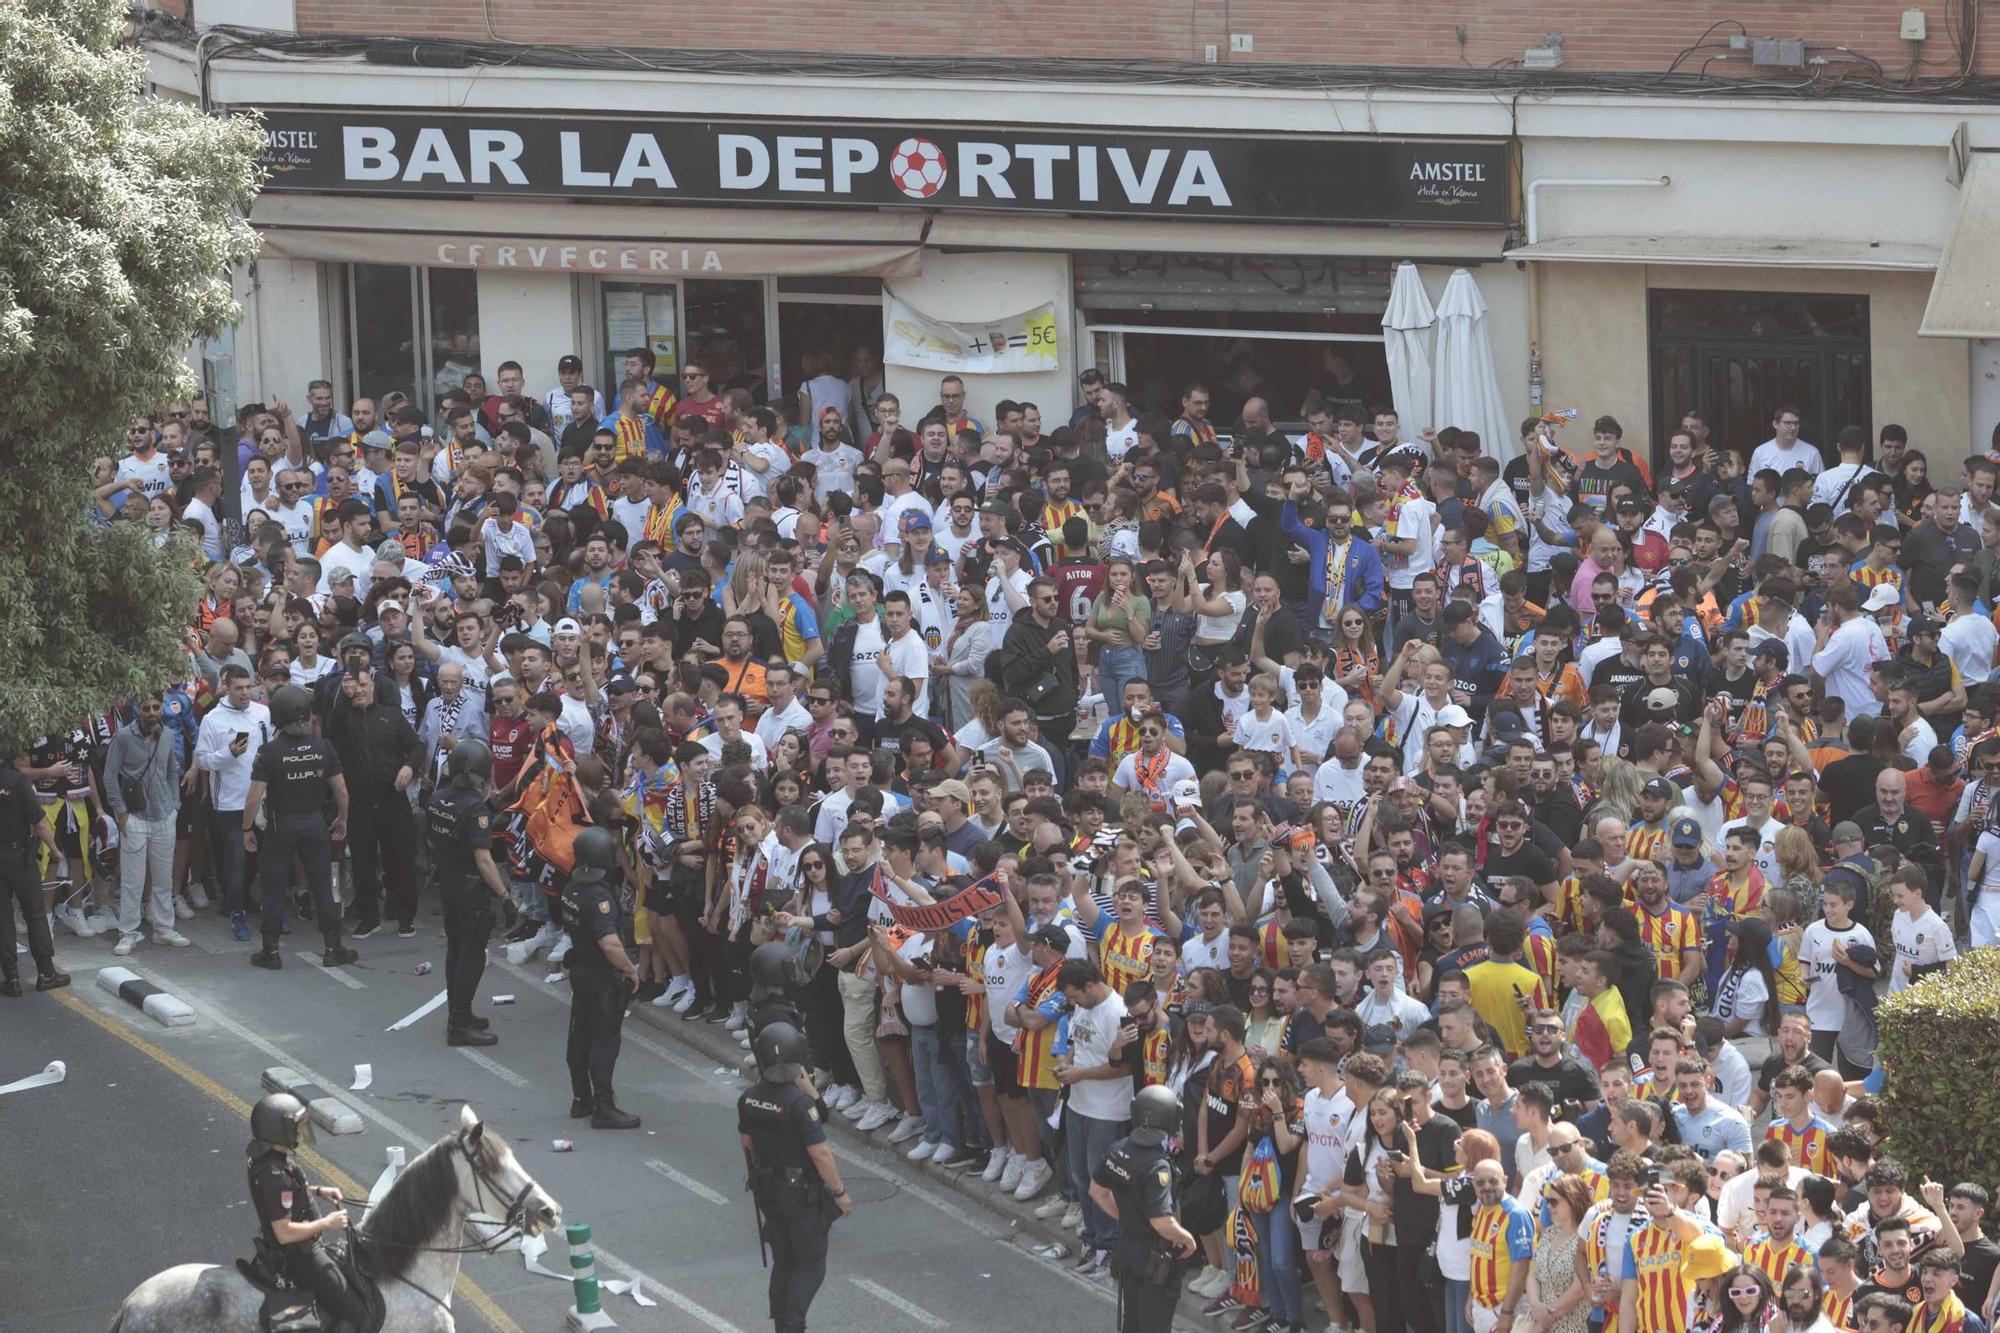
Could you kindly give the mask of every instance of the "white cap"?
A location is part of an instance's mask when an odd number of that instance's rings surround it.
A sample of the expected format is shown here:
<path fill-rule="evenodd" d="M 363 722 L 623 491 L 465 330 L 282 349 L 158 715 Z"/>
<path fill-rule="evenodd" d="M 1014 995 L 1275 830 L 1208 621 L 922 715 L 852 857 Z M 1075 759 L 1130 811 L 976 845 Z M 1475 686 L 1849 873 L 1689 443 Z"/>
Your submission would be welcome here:
<path fill-rule="evenodd" d="M 1472 720 L 1466 710 L 1454 702 L 1440 710 L 1437 716 L 1436 725 L 1451 727 L 1470 727 Z"/>
<path fill-rule="evenodd" d="M 1872 612 L 1892 608 L 1899 605 L 1901 600 L 1900 592 L 1894 585 L 1883 583 L 1875 586 L 1863 604 L 1863 609 Z"/>
<path fill-rule="evenodd" d="M 1198 807 L 1200 803 L 1200 785 L 1198 779 L 1186 778 L 1175 783 L 1172 792 L 1173 804 L 1178 805 L 1193 805 Z"/>
<path fill-rule="evenodd" d="M 576 619 L 565 617 L 557 622 L 554 626 L 552 632 L 558 635 L 564 634 L 581 635 L 582 630 L 580 624 Z"/>

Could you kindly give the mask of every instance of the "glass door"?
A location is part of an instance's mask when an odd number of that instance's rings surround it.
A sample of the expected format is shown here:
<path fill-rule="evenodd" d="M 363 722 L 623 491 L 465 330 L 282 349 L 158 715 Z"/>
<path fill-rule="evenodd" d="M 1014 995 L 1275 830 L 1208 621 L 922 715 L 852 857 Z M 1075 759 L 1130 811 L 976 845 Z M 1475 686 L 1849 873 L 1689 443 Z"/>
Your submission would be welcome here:
<path fill-rule="evenodd" d="M 698 365 L 709 374 L 710 387 L 718 394 L 736 388 L 746 389 L 757 404 L 767 403 L 770 392 L 767 352 L 766 284 L 763 279 L 735 280 L 689 279 L 682 285 L 686 348 L 681 363 Z"/>
<path fill-rule="evenodd" d="M 655 375 L 678 390 L 681 360 L 679 294 L 676 283 L 623 283 L 606 281 L 600 284 L 601 324 L 603 335 L 603 375 L 601 379 L 608 407 L 624 377 L 623 357 L 630 351 L 644 346 L 655 355 Z"/>
<path fill-rule="evenodd" d="M 346 327 L 349 350 L 345 388 L 348 401 L 365 396 L 379 403 L 388 393 L 399 392 L 430 415 L 443 391 L 462 386 L 465 376 L 481 371 L 476 273 L 466 270 L 389 265 L 352 264 L 346 271 Z"/>

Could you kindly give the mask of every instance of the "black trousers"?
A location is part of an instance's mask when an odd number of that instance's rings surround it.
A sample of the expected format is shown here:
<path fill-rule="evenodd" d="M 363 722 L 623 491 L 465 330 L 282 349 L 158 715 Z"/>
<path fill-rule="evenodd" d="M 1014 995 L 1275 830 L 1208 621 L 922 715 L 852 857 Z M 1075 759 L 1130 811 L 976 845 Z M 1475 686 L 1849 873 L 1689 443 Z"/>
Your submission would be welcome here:
<path fill-rule="evenodd" d="M 837 987 L 838 969 L 823 964 L 813 975 L 799 1001 L 815 1068 L 832 1071 L 836 1085 L 859 1086 L 859 1077 L 843 1035 L 844 1011 Z"/>
<path fill-rule="evenodd" d="M 1364 1251 L 1364 1265 L 1369 1285 L 1369 1294 L 1374 1305 L 1375 1327 L 1379 1333 L 1397 1333 L 1404 1327 L 1405 1317 L 1404 1299 L 1399 1287 L 1400 1276 L 1399 1246 L 1366 1244 Z"/>
<path fill-rule="evenodd" d="M 287 1275 L 293 1283 L 311 1292 L 317 1302 L 323 1319 L 329 1328 L 339 1323 L 357 1331 L 368 1317 L 364 1303 L 349 1287 L 346 1276 L 335 1257 L 319 1244 L 287 1246 Z"/>
<path fill-rule="evenodd" d="M 469 1016 L 486 964 L 486 950 L 494 925 L 495 899 L 481 882 L 442 888 L 444 923 L 446 938 L 445 972 L 449 1024 L 462 1027 Z"/>
<path fill-rule="evenodd" d="M 566 1054 L 574 1098 L 591 1101 L 612 1097 L 614 1072 L 620 1049 L 625 1007 L 630 993 L 621 976 L 589 968 L 572 966 L 569 970 L 572 997 Z"/>
<path fill-rule="evenodd" d="M 40 875 L 31 862 L 28 848 L 0 848 L 0 973 L 10 977 L 17 975 L 16 949 L 17 939 L 11 906 L 18 905 L 27 930 L 29 951 L 41 972 L 46 974 L 53 969 L 54 947 L 47 916 L 44 911 Z"/>
<path fill-rule="evenodd" d="M 1442 1333 L 1445 1326 L 1443 1305 L 1444 1295 L 1441 1282 L 1424 1284 L 1420 1271 L 1427 1247 L 1426 1243 L 1398 1244 L 1393 1250 L 1399 1277 L 1398 1292 L 1404 1322 L 1412 1333 Z"/>
<path fill-rule="evenodd" d="M 303 864 L 307 884 L 312 894 L 319 924 L 330 948 L 338 946 L 340 938 L 340 910 L 332 895 L 331 842 L 325 818 L 317 814 L 273 815 L 259 839 L 259 877 L 263 936 L 267 949 L 277 949 L 288 898 L 294 859 Z"/>
<path fill-rule="evenodd" d="M 1165 1283 L 1148 1283 L 1136 1278 L 1122 1280 L 1119 1285 L 1120 1333 L 1169 1333 L 1182 1286 L 1178 1276 Z"/>
<path fill-rule="evenodd" d="M 414 814 L 406 795 L 390 787 L 368 792 L 358 783 L 352 790 L 348 841 L 352 862 L 357 915 L 363 922 L 392 917 L 401 925 L 413 922 L 417 910 L 416 871 L 418 850 Z"/>
<path fill-rule="evenodd" d="M 765 1207 L 766 1238 L 773 1253 L 768 1288 L 770 1313 L 777 1333 L 805 1333 L 807 1312 L 825 1277 L 831 1219 L 823 1211 L 787 1198 Z"/>

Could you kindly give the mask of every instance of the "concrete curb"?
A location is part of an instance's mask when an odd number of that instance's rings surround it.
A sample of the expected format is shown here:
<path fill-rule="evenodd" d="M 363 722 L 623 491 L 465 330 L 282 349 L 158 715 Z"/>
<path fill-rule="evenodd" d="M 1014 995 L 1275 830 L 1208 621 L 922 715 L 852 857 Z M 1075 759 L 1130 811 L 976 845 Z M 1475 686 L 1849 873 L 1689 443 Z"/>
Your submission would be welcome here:
<path fill-rule="evenodd" d="M 892 1166 L 934 1188 L 942 1187 L 1007 1221 L 1011 1230 L 1034 1245 L 1061 1243 L 1066 1247 L 1066 1258 L 1050 1261 L 1068 1268 L 1081 1254 L 1078 1236 L 1032 1214 L 1056 1191 L 1054 1181 L 1036 1198 L 1025 1203 L 1000 1195 L 975 1172 L 944 1171 L 908 1161 L 902 1154 L 914 1141 L 892 1146 L 879 1135 L 859 1133 L 848 1119 L 836 1114 L 826 1119 L 827 1132 L 845 1148 L 884 1166 Z M 637 1019 L 723 1067 L 741 1072 L 744 1050 L 724 1025 L 685 1021 L 671 1010 L 644 1003 L 631 1006 L 629 1020 Z M 1184 1279 L 1177 1317 L 1200 1321 L 1205 1299 L 1186 1292 Z M 1219 1327 L 1205 1321 L 1200 1328 Z"/>
<path fill-rule="evenodd" d="M 100 969 L 97 974 L 97 983 L 100 989 L 117 996 L 164 1026 L 175 1027 L 192 1025 L 197 1020 L 194 1011 L 186 1002 L 166 992 L 128 968 L 115 966 Z"/>
<path fill-rule="evenodd" d="M 336 1135 L 359 1134 L 364 1127 L 360 1116 L 343 1102 L 289 1067 L 277 1066 L 264 1069 L 261 1082 L 267 1091 L 289 1093 L 305 1104 L 315 1125 L 329 1133 Z"/>

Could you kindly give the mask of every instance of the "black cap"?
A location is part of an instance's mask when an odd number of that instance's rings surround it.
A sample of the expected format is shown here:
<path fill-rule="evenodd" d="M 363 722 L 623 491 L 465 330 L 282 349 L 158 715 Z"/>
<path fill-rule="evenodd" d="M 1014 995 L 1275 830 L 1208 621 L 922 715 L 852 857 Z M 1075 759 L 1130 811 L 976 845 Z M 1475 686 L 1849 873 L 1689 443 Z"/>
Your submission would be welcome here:
<path fill-rule="evenodd" d="M 372 640 L 365 634 L 358 631 L 348 633 L 342 638 L 339 644 L 339 651 L 344 652 L 354 649 L 359 649 L 372 653 L 374 645 Z"/>
<path fill-rule="evenodd" d="M 584 368 L 584 363 L 578 355 L 572 354 L 567 354 L 558 359 L 558 372 L 568 371 L 581 372 Z"/>
<path fill-rule="evenodd" d="M 426 421 L 426 416 L 422 409 L 413 405 L 408 405 L 398 409 L 393 420 L 398 424 L 424 425 Z"/>
<path fill-rule="evenodd" d="M 1067 928 L 1059 923 L 1052 922 L 1035 931 L 1032 936 L 1033 941 L 1050 948 L 1056 952 L 1066 954 L 1070 946 L 1071 937 Z"/>

